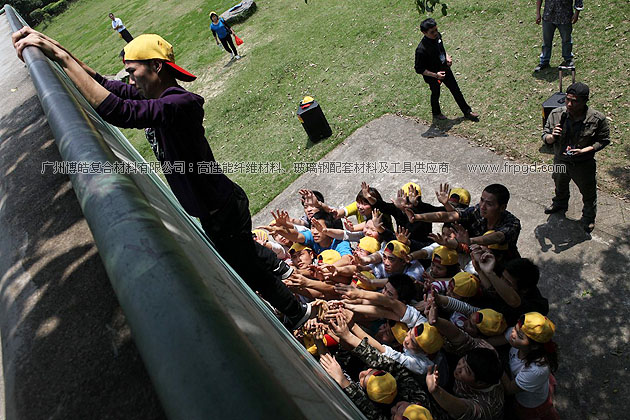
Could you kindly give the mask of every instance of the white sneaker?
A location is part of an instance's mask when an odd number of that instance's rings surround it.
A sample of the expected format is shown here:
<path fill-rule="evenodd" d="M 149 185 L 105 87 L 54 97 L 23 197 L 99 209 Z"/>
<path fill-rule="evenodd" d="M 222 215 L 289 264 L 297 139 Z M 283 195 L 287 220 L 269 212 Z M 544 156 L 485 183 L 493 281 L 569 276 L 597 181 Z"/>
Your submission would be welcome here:
<path fill-rule="evenodd" d="M 236 55 L 235 58 L 237 60 L 238 60 L 242 57 L 240 55 Z"/>

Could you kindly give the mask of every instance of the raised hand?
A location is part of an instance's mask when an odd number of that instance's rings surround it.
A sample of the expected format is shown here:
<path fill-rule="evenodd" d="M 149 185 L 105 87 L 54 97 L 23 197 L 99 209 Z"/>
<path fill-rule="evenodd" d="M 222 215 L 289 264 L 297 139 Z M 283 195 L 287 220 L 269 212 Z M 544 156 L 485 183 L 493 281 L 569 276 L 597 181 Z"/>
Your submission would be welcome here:
<path fill-rule="evenodd" d="M 496 258 L 492 252 L 486 249 L 481 255 L 478 262 L 480 269 L 485 272 L 492 272 L 496 265 Z"/>
<path fill-rule="evenodd" d="M 376 230 L 380 232 L 384 231 L 384 226 L 382 222 L 383 214 L 378 210 L 374 209 L 372 212 L 372 222 Z"/>
<path fill-rule="evenodd" d="M 347 218 L 343 220 L 343 222 L 345 229 L 351 232 L 354 232 L 354 226 L 352 222 L 348 219 Z"/>
<path fill-rule="evenodd" d="M 411 206 L 417 206 L 421 198 L 421 196 L 419 192 L 415 187 L 411 186 L 409 188 L 408 198 L 408 202 L 409 202 Z"/>
<path fill-rule="evenodd" d="M 408 245 L 410 244 L 410 239 L 409 241 L 410 234 L 409 230 L 402 226 L 398 226 L 396 236 L 397 240 L 402 243 Z"/>
<path fill-rule="evenodd" d="M 303 198 L 304 206 L 320 207 L 321 204 L 311 190 L 306 189 L 302 189 L 298 191 L 300 192 L 299 193 L 302 197 Z"/>
<path fill-rule="evenodd" d="M 436 365 L 434 365 L 429 367 L 426 376 L 426 383 L 428 391 L 431 393 L 435 392 L 439 386 L 439 373 Z"/>
<path fill-rule="evenodd" d="M 435 191 L 436 195 L 438 201 L 443 205 L 444 205 L 448 202 L 450 193 L 450 187 L 448 183 L 443 183 L 445 184 L 440 184 L 439 191 Z"/>
<path fill-rule="evenodd" d="M 287 211 L 278 209 L 275 214 L 273 211 L 271 213 L 275 220 L 277 226 L 283 226 L 288 228 L 292 228 L 293 227 L 289 220 L 289 215 Z"/>
<path fill-rule="evenodd" d="M 334 334 L 343 339 L 351 335 L 346 319 L 344 315 L 340 313 L 338 313 L 335 318 L 330 320 L 330 327 Z"/>
<path fill-rule="evenodd" d="M 314 228 L 321 233 L 324 234 L 326 233 L 327 229 L 326 225 L 317 219 L 312 218 L 310 219 L 311 223 L 311 228 Z"/>
<path fill-rule="evenodd" d="M 362 182 L 361 185 L 362 195 L 370 202 L 372 202 L 372 200 L 376 201 L 376 199 L 370 194 L 369 190 L 370 186 L 366 182 Z"/>
<path fill-rule="evenodd" d="M 458 223 L 454 223 L 453 226 L 454 231 L 455 229 L 456 239 L 459 243 L 470 244 L 470 239 L 468 231 L 462 226 Z"/>
<path fill-rule="evenodd" d="M 411 203 L 408 196 L 406 195 L 402 189 L 397 190 L 397 194 L 396 198 L 391 200 L 394 205 L 399 209 L 403 211 L 406 209 L 411 207 Z M 411 192 L 411 187 L 410 190 Z"/>
<path fill-rule="evenodd" d="M 431 233 L 427 236 L 431 239 L 436 243 L 440 244 L 438 245 L 446 246 L 447 241 L 447 237 L 444 235 L 440 233 Z"/>
<path fill-rule="evenodd" d="M 329 354 L 324 354 L 320 356 L 320 363 L 325 371 L 341 386 L 345 386 L 349 385 L 349 381 L 347 379 L 344 375 L 341 367 L 334 357 Z"/>

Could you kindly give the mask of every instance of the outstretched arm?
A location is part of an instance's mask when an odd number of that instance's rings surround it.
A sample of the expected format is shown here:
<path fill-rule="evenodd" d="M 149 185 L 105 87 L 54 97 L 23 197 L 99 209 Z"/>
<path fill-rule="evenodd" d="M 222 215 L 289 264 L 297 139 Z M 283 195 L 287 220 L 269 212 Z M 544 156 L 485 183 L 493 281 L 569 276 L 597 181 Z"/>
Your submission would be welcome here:
<path fill-rule="evenodd" d="M 23 60 L 22 53 L 24 49 L 29 46 L 37 47 L 50 59 L 56 62 L 61 66 L 83 95 L 95 109 L 106 99 L 110 92 L 93 79 L 95 72 L 78 60 L 57 42 L 46 36 L 28 27 L 24 27 L 19 31 L 15 32 L 12 36 L 13 45 L 17 52 L 19 58 Z"/>

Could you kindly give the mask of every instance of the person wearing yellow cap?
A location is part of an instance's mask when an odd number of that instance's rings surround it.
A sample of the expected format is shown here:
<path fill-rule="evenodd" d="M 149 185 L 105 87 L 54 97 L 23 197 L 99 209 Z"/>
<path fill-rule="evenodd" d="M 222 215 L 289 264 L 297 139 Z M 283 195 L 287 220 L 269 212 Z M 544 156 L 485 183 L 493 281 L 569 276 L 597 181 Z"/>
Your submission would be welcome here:
<path fill-rule="evenodd" d="M 289 256 L 290 254 L 293 266 L 301 270 L 306 269 L 313 264 L 315 257 L 314 251 L 310 248 L 298 243 L 294 243 L 289 250 Z"/>
<path fill-rule="evenodd" d="M 251 288 L 259 292 L 264 299 L 287 316 L 289 327 L 298 326 L 311 315 L 310 306 L 300 303 L 281 281 L 281 274 L 290 275 L 290 268 L 270 250 L 255 242 L 251 234 L 252 227 L 248 198 L 242 189 L 216 168 L 216 162 L 204 133 L 204 99 L 180 86 L 178 81 L 193 81 L 196 77 L 176 63 L 173 46 L 157 34 L 144 34 L 136 37 L 124 47 L 123 63 L 129 75 L 130 84 L 105 78 L 76 58 L 56 41 L 28 27 L 25 27 L 11 36 L 17 53 L 21 59 L 23 49 L 30 46 L 38 47 L 48 58 L 58 63 L 88 102 L 105 121 L 118 127 L 143 129 L 157 159 L 164 168 L 173 168 L 177 162 L 184 165 L 184 171 L 165 171 L 164 175 L 178 201 L 189 215 L 199 218 L 204 231 L 212 241 L 220 254 L 235 270 Z M 208 165 L 214 165 L 212 170 L 208 171 Z"/>
<path fill-rule="evenodd" d="M 407 258 L 410 248 L 406 245 L 399 241 L 394 240 L 387 243 L 382 253 L 382 262 L 377 264 L 371 265 L 373 273 L 378 280 L 373 283 L 381 288 L 387 284 L 388 278 L 395 274 L 404 274 L 410 277 L 416 281 L 420 281 L 424 270 L 423 266 L 417 261 L 407 262 Z"/>
<path fill-rule="evenodd" d="M 531 312 L 521 316 L 515 327 L 507 329 L 505 337 L 511 346 L 509 357 L 510 377 L 505 373 L 502 379 L 506 394 L 515 396 L 515 409 L 516 418 L 520 420 L 544 419 L 555 420 L 560 418 L 553 404 L 553 391 L 555 387 L 555 379 L 552 374 L 558 368 L 558 360 L 556 346 L 552 339 L 555 332 L 555 324 L 545 316 L 536 312 Z"/>
<path fill-rule="evenodd" d="M 339 315 L 331 321 L 330 327 L 343 345 L 351 349 L 351 355 L 359 359 L 367 366 L 366 370 L 360 372 L 358 381 L 351 381 L 346 378 L 338 362 L 331 355 L 323 355 L 320 359 L 323 368 L 332 377 L 368 419 L 384 419 L 383 411 L 386 407 L 388 412 L 391 406 L 399 401 L 410 401 L 417 402 L 425 406 L 429 405 L 429 399 L 410 371 L 397 362 L 387 357 L 369 343 L 380 346 L 378 342 L 367 337 L 361 339 L 352 332 L 362 330 L 357 327 L 351 332 L 343 315 Z"/>
<path fill-rule="evenodd" d="M 426 408 L 418 404 L 413 404 L 409 402 L 405 401 L 401 401 L 394 406 L 391 410 L 392 420 L 433 420 L 433 417 L 430 411 Z"/>
<path fill-rule="evenodd" d="M 508 244 L 508 249 L 505 260 L 521 257 L 516 246 L 521 229 L 520 220 L 506 209 L 510 196 L 508 189 L 503 184 L 490 184 L 483 190 L 479 204 L 463 209 L 455 209 L 455 211 L 441 211 L 419 214 L 409 209 L 405 210 L 410 223 L 423 222 L 430 222 L 459 223 L 469 234 L 461 241 L 465 245 L 478 244 L 476 245 Z M 488 235 L 483 235 L 489 230 L 495 231 Z"/>
<path fill-rule="evenodd" d="M 226 51 L 231 54 L 231 58 L 237 60 L 241 58 L 232 40 L 232 35 L 234 35 L 234 31 L 228 25 L 223 18 L 218 16 L 216 12 L 212 11 L 210 14 L 211 22 L 209 27 L 218 46 L 220 41 Z"/>
<path fill-rule="evenodd" d="M 503 418 L 504 394 L 501 382 L 503 371 L 497 352 L 488 342 L 482 339 L 472 337 L 449 321 L 437 316 L 437 305 L 433 299 L 429 299 L 428 314 L 428 322 L 435 327 L 445 339 L 444 344 L 445 350 L 460 357 L 453 374 L 454 379 L 453 394 L 446 391 L 440 384 L 440 377 L 449 373 L 431 366 L 426 376 L 426 384 L 429 392 L 441 411 L 445 411 L 451 418 L 472 419 L 496 419 Z"/>

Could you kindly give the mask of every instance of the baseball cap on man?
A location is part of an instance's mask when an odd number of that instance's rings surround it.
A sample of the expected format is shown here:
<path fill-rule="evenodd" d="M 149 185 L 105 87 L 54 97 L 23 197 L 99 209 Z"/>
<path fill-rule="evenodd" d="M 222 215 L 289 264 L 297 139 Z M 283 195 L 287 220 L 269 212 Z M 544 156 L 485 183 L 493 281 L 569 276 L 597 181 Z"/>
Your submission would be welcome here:
<path fill-rule="evenodd" d="M 401 259 L 405 259 L 405 255 L 409 254 L 410 250 L 410 247 L 397 240 L 393 240 L 388 242 L 385 249 L 391 253 L 395 256 Z"/>
<path fill-rule="evenodd" d="M 302 244 L 295 242 L 294 242 L 290 248 L 289 250 L 289 254 L 291 254 L 291 255 L 296 252 L 299 252 L 306 249 L 311 250 L 313 250 L 312 249 Z"/>
<path fill-rule="evenodd" d="M 377 287 L 367 283 L 359 279 L 359 280 L 356 281 L 355 286 L 360 289 L 371 291 L 376 291 Z M 373 273 L 369 271 L 362 271 L 360 274 L 369 279 L 375 279 L 375 277 Z"/>
<path fill-rule="evenodd" d="M 364 236 L 359 242 L 358 247 L 370 253 L 371 254 L 377 252 L 380 248 L 380 242 L 376 239 L 372 237 L 368 236 Z"/>
<path fill-rule="evenodd" d="M 329 249 L 322 251 L 317 257 L 319 262 L 322 263 L 328 264 L 332 264 L 341 259 L 341 256 L 339 252 L 335 250 Z"/>
<path fill-rule="evenodd" d="M 459 263 L 457 251 L 451 249 L 444 246 L 438 246 L 433 252 L 432 261 L 436 260 L 436 262 L 446 266 L 454 265 Z"/>
<path fill-rule="evenodd" d="M 391 330 L 394 337 L 399 344 L 403 344 L 405 338 L 407 334 L 409 329 L 407 325 L 401 322 L 396 322 L 392 327 L 391 325 Z"/>
<path fill-rule="evenodd" d="M 545 316 L 537 312 L 530 312 L 525 314 L 519 323 L 524 334 L 531 339 L 539 343 L 545 343 L 551 341 L 552 338 L 555 332 L 555 324 Z"/>
<path fill-rule="evenodd" d="M 411 404 L 403 411 L 403 418 L 409 420 L 433 420 L 432 413 L 424 407 L 420 405 L 416 404 Z"/>
<path fill-rule="evenodd" d="M 439 351 L 442 347 L 444 341 L 442 336 L 436 327 L 426 322 L 422 324 L 423 329 L 421 333 L 419 330 L 420 325 L 416 326 L 413 331 L 413 336 L 418 344 L 422 349 L 426 353 L 430 355 L 435 353 Z"/>
<path fill-rule="evenodd" d="M 488 308 L 489 309 L 482 309 L 478 311 L 479 315 L 479 322 L 475 323 L 477 327 L 481 333 L 487 336 L 493 336 L 498 335 L 503 333 L 507 327 L 507 323 L 503 315 L 498 312 Z"/>
<path fill-rule="evenodd" d="M 458 203 L 464 205 L 468 206 L 470 203 L 470 194 L 466 189 L 462 188 L 454 188 L 450 190 L 449 199 L 454 195 L 455 195 L 459 198 Z"/>
<path fill-rule="evenodd" d="M 578 97 L 581 97 L 588 101 L 590 92 L 589 86 L 585 84 L 580 82 L 577 82 L 572 84 L 567 88 L 566 93 L 568 94 L 572 94 Z"/>
<path fill-rule="evenodd" d="M 458 272 L 453 278 L 454 286 L 453 291 L 458 295 L 464 297 L 471 297 L 476 295 L 479 289 L 480 282 L 476 276 L 470 273 L 466 272 Z"/>
<path fill-rule="evenodd" d="M 163 60 L 174 72 L 174 77 L 180 80 L 188 82 L 195 80 L 197 77 L 186 70 L 175 64 L 175 58 L 172 45 L 158 35 L 154 34 L 142 34 L 135 38 L 124 47 L 124 61 L 139 61 L 155 59 Z"/>
<path fill-rule="evenodd" d="M 366 385 L 366 391 L 369 398 L 373 401 L 378 403 L 389 404 L 393 401 L 397 394 L 397 384 L 395 378 L 389 373 L 380 370 L 373 373 L 368 379 Z"/>

